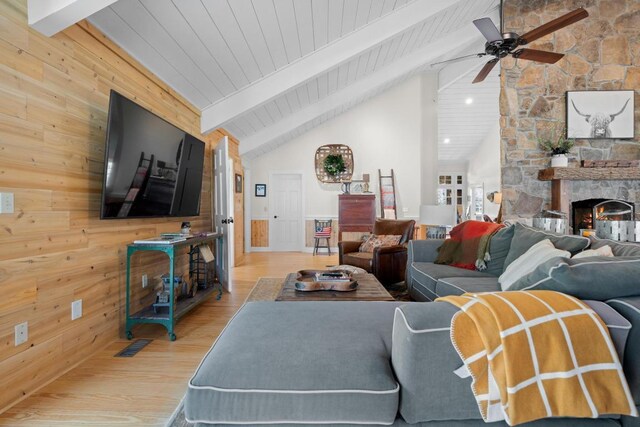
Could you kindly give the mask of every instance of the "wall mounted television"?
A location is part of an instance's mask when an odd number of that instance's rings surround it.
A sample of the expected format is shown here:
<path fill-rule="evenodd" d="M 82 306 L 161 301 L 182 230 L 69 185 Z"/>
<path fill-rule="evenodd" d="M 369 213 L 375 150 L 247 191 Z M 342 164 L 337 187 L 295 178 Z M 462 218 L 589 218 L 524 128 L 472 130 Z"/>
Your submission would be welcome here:
<path fill-rule="evenodd" d="M 101 212 L 101 219 L 199 216 L 204 160 L 205 143 L 171 124 L 120 94 L 111 90 L 106 137 L 105 160 Z"/>

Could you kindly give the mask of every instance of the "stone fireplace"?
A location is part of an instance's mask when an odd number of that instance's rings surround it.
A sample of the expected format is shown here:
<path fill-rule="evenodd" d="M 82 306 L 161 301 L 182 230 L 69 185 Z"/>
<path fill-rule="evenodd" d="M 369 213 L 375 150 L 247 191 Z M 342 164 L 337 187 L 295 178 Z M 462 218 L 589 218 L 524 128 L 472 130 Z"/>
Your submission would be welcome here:
<path fill-rule="evenodd" d="M 579 167 L 569 168 L 549 168 L 538 171 L 538 180 L 542 183 L 551 181 L 551 209 L 560 211 L 570 215 L 569 220 L 575 234 L 579 233 L 582 228 L 595 228 L 594 208 L 598 207 L 600 215 L 608 215 L 607 219 L 616 221 L 636 219 L 635 210 L 638 193 L 632 189 L 640 183 L 640 168 L 615 168 L 611 167 L 593 168 Z M 620 213 L 624 211 L 629 211 L 629 217 L 614 216 L 613 212 Z M 613 203 L 598 206 L 599 204 L 609 201 Z"/>
<path fill-rule="evenodd" d="M 544 209 L 556 209 L 571 215 L 571 201 L 591 199 L 617 199 L 640 204 L 640 182 L 635 171 L 614 171 L 617 175 L 616 179 L 606 178 L 609 171 L 591 172 L 593 176 L 586 177 L 576 176 L 568 178 L 564 185 L 552 181 L 557 178 L 539 179 L 538 171 L 550 165 L 549 155 L 540 149 L 537 138 L 553 138 L 566 126 L 566 90 L 607 90 L 636 89 L 635 139 L 631 140 L 605 139 L 579 139 L 569 154 L 571 170 L 583 171 L 579 164 L 583 160 L 625 160 L 640 159 L 640 53 L 640 3 L 621 0 L 562 1 L 504 0 L 504 30 L 522 33 L 583 5 L 589 13 L 588 18 L 533 43 L 528 47 L 564 53 L 564 58 L 554 64 L 546 65 L 524 60 L 515 61 L 511 58 L 501 59 L 501 95 L 500 99 L 503 212 L 505 220 L 529 219 Z M 554 200 L 561 196 L 556 192 L 561 192 L 566 204 L 560 208 Z"/>

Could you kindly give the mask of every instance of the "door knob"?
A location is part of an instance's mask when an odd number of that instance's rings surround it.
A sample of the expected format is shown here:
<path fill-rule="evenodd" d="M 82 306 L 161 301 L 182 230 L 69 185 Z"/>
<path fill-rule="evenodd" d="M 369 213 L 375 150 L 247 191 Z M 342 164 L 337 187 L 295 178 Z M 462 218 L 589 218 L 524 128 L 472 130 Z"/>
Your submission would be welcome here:
<path fill-rule="evenodd" d="M 276 219 L 279 217 L 276 215 L 274 215 L 274 218 Z"/>
<path fill-rule="evenodd" d="M 223 224 L 227 224 L 227 219 L 222 219 L 221 222 Z"/>
<path fill-rule="evenodd" d="M 226 221 L 231 224 L 231 223 L 235 223 L 234 222 L 233 218 L 230 218 Z"/>

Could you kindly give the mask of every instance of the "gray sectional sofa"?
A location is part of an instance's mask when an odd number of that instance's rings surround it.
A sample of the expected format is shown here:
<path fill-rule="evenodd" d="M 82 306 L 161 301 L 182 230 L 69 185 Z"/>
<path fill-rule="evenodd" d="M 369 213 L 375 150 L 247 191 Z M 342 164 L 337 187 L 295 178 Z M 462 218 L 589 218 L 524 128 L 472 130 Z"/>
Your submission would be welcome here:
<path fill-rule="evenodd" d="M 308 425 L 340 426 L 349 425 L 438 426 L 455 427 L 484 425 L 470 387 L 470 378 L 461 379 L 452 372 L 461 366 L 461 361 L 450 341 L 450 323 L 458 308 L 443 302 L 253 302 L 244 305 L 226 327 L 203 360 L 190 381 L 185 401 L 186 419 L 200 426 L 253 425 L 287 426 Z M 414 241 L 410 244 L 407 277 L 412 294 L 417 301 L 427 301 L 439 295 L 459 294 L 465 291 L 497 290 L 497 272 L 503 269 L 511 245 L 494 244 L 492 262 L 487 272 L 473 272 L 434 264 L 438 241 Z M 588 301 L 589 305 L 598 313 L 608 327 L 624 366 L 636 405 L 640 405 L 640 296 L 626 296 L 607 301 Z M 548 419 L 525 424 L 532 427 L 573 426 L 640 426 L 637 418 L 614 416 L 592 419 Z M 495 242 L 513 240 L 514 230 L 510 229 L 497 236 Z M 622 247 L 623 254 L 630 256 L 630 248 Z M 526 248 L 525 238 L 515 244 Z"/>

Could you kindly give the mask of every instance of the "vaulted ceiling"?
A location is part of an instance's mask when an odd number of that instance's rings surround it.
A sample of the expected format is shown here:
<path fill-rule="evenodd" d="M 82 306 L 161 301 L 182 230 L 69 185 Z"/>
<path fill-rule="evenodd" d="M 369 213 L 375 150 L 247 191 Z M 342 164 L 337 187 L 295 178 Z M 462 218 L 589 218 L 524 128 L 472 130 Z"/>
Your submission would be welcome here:
<path fill-rule="evenodd" d="M 478 17 L 494 16 L 498 0 L 120 0 L 88 17 L 92 23 L 202 111 L 202 131 L 206 132 L 222 126 L 241 140 L 240 153 L 248 158 L 253 158 L 282 144 L 429 67 L 432 62 L 457 56 L 462 53 L 482 51 L 484 41 L 471 22 Z M 460 66 L 451 66 L 456 74 L 440 94 L 443 111 L 454 112 L 455 98 L 468 91 L 476 90 L 477 112 L 482 112 L 481 96 L 492 96 L 497 110 L 496 73 L 479 89 L 468 84 L 474 76 L 464 74 L 479 65 L 478 60 L 471 60 Z M 447 130 L 451 142 L 440 149 L 449 161 L 462 155 L 454 149 L 458 142 L 468 143 L 480 131 L 471 122 L 482 118 L 469 120 L 469 132 L 456 134 L 462 123 L 441 121 L 442 131 Z"/>

